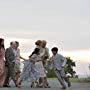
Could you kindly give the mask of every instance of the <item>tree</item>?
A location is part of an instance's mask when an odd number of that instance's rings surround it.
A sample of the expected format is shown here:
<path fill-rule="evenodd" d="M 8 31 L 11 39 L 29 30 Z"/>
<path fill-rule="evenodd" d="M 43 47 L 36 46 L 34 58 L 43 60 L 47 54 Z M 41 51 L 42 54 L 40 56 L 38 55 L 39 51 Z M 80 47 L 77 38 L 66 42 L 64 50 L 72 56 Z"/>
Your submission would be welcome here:
<path fill-rule="evenodd" d="M 65 72 L 66 74 L 70 74 L 72 78 L 73 77 L 75 77 L 73 76 L 77 73 L 73 70 L 74 69 L 72 68 L 76 66 L 74 61 L 69 57 L 66 57 L 67 61 L 65 68 Z"/>

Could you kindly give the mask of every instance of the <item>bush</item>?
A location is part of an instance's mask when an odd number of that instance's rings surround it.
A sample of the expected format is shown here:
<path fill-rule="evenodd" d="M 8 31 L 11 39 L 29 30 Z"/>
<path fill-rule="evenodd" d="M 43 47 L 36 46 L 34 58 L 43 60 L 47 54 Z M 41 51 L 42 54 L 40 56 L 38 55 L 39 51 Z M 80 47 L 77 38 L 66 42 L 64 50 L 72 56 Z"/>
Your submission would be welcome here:
<path fill-rule="evenodd" d="M 50 70 L 52 69 L 48 69 L 47 77 L 50 78 L 55 78 L 56 77 L 54 71 L 54 69 Z"/>

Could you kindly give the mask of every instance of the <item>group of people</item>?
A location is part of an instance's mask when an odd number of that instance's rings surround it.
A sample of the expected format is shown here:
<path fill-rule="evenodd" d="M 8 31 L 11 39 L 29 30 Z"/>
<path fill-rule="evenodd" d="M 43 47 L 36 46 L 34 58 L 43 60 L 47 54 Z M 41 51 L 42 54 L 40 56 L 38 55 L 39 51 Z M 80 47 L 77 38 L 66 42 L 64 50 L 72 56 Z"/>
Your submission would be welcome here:
<path fill-rule="evenodd" d="M 6 49 L 5 50 L 4 43 L 4 39 L 0 38 L 0 87 L 10 87 L 9 83 L 12 79 L 16 87 L 21 87 L 22 82 L 26 80 L 30 79 L 31 83 L 31 88 L 35 87 L 46 88 L 50 88 L 47 78 L 46 64 L 47 66 L 48 62 L 48 60 L 54 69 L 56 75 L 59 81 L 62 86 L 62 89 L 66 89 L 67 85 L 66 87 L 65 81 L 67 84 L 69 88 L 71 86 L 71 82 L 70 82 L 68 77 L 66 75 L 64 71 L 64 66 L 65 66 L 67 61 L 66 58 L 59 54 L 58 53 L 58 49 L 57 47 L 53 47 L 51 50 L 53 55 L 50 58 L 49 52 L 49 50 L 46 46 L 47 42 L 44 40 L 37 40 L 35 43 L 36 47 L 33 52 L 32 52 L 28 58 L 28 59 L 23 58 L 25 57 L 20 56 L 19 42 L 15 41 L 14 41 L 10 43 L 10 47 Z M 24 67 L 21 73 L 20 66 L 20 59 L 23 59 L 24 61 Z"/>

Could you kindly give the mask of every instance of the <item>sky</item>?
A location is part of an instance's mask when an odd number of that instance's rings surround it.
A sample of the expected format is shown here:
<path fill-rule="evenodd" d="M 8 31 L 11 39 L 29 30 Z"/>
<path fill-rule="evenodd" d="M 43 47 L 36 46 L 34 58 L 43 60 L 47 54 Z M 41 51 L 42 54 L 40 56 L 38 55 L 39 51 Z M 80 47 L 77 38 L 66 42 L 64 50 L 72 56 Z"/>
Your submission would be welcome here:
<path fill-rule="evenodd" d="M 6 48 L 9 47 L 9 43 L 12 41 L 16 40 L 20 42 L 20 45 L 21 53 L 24 53 L 25 56 L 27 53 L 31 53 L 34 47 L 35 47 L 34 42 L 39 39 L 43 40 L 43 39 L 48 41 L 47 46 L 50 50 L 53 46 L 57 46 L 63 55 L 68 56 L 69 56 L 77 62 L 80 61 L 80 62 L 89 64 L 90 62 L 90 39 L 89 41 L 90 35 L 90 1 L 88 0 L 0 0 L 0 37 L 4 38 L 5 40 L 5 44 Z"/>

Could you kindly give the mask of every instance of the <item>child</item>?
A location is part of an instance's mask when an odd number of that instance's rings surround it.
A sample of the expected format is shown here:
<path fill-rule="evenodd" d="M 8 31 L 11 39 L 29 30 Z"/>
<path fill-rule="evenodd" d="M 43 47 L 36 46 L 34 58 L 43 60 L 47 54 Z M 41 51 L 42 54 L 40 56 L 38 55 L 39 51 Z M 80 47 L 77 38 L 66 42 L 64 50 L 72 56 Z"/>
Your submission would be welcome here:
<path fill-rule="evenodd" d="M 39 50 L 41 49 L 36 48 L 32 54 L 29 58 L 29 60 L 26 60 L 23 58 L 21 58 L 25 60 L 23 72 L 22 72 L 19 83 L 20 86 L 21 82 L 30 78 L 32 83 L 31 82 L 31 87 L 34 87 L 36 79 L 38 78 L 37 75 L 38 77 L 38 72 L 37 72 L 35 67 L 35 63 L 41 61 L 41 58 L 39 56 Z"/>
<path fill-rule="evenodd" d="M 66 58 L 59 54 L 58 53 L 58 48 L 56 47 L 52 48 L 51 50 L 53 54 L 53 57 L 52 55 L 51 59 L 55 73 L 59 81 L 62 86 L 62 89 L 66 89 L 66 84 L 65 86 L 64 80 L 68 83 L 68 87 L 72 86 L 71 85 L 71 84 L 68 78 L 65 73 L 63 68 L 65 65 L 67 60 L 66 59 Z"/>

